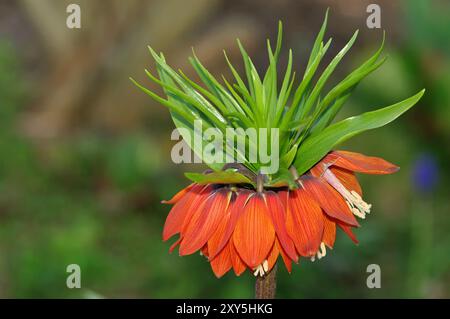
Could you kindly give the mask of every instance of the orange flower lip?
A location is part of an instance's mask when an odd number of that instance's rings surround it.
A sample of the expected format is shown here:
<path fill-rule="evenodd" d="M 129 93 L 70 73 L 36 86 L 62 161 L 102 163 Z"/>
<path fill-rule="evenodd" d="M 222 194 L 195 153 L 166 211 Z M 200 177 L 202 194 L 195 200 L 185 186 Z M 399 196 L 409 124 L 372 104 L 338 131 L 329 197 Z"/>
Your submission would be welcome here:
<path fill-rule="evenodd" d="M 259 192 L 241 187 L 222 185 L 206 185 L 192 184 L 179 192 L 172 199 L 162 202 L 174 205 L 168 215 L 164 226 L 163 235 L 164 242 L 178 233 L 180 238 L 172 245 L 170 252 L 179 245 L 179 255 L 188 255 L 199 251 L 208 259 L 215 275 L 219 278 L 232 269 L 238 276 L 248 269 L 258 275 L 263 276 L 272 269 L 280 254 L 288 271 L 291 272 L 292 262 L 297 262 L 301 256 L 316 260 L 326 256 L 326 247 L 332 250 L 335 240 L 337 224 L 356 244 L 357 240 L 351 229 L 360 226 L 355 217 L 365 218 L 371 206 L 362 200 L 362 190 L 353 172 L 372 174 L 389 174 L 397 171 L 398 167 L 380 158 L 365 156 L 361 154 L 343 151 L 333 151 L 328 154 L 306 174 L 298 178 L 298 188 L 293 190 L 283 188 Z"/>

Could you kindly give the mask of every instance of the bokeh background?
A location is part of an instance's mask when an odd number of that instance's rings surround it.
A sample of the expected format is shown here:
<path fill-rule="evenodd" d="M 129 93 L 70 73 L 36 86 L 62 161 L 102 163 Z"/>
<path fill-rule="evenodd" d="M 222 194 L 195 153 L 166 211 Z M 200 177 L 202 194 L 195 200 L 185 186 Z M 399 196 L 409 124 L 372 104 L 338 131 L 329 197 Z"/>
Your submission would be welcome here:
<path fill-rule="evenodd" d="M 360 37 L 333 77 L 334 83 L 380 45 L 383 30 L 366 28 L 366 7 L 372 1 L 224 0 L 107 0 L 62 1 L 58 0 L 0 0 L 0 297 L 69 297 L 86 298 L 109 297 L 170 298 L 218 297 L 245 298 L 253 296 L 254 277 L 248 273 L 238 278 L 230 274 L 219 280 L 215 278 L 206 261 L 197 255 L 180 258 L 167 252 L 170 244 L 161 242 L 161 230 L 169 208 L 159 203 L 189 183 L 183 176 L 183 170 L 201 171 L 204 167 L 175 165 L 170 160 L 172 124 L 167 110 L 153 102 L 129 82 L 129 75 L 146 83 L 143 68 L 153 66 L 146 44 L 164 52 L 170 63 L 192 74 L 187 61 L 192 45 L 213 74 L 228 74 L 221 49 L 226 49 L 234 62 L 239 65 L 235 37 L 242 39 L 260 69 L 267 65 L 265 38 L 275 38 L 277 20 L 282 19 L 285 29 L 284 48 L 293 47 L 295 68 L 300 74 L 327 7 L 331 8 L 328 35 L 335 39 L 331 53 L 337 53 L 356 28 L 360 29 Z M 400 172 L 391 176 L 361 176 L 367 200 L 374 205 L 373 212 L 356 232 L 361 244 L 357 246 L 340 233 L 335 248 L 320 262 L 301 261 L 289 276 L 282 266 L 279 271 L 278 297 L 291 298 L 395 298 L 450 298 L 450 198 L 449 194 L 450 128 L 450 7 L 449 1 L 427 0 L 396 1 L 378 0 L 382 10 L 382 28 L 386 30 L 388 62 L 359 86 L 341 116 L 349 116 L 402 100 L 426 87 L 426 95 L 408 114 L 384 128 L 366 133 L 346 143 L 342 148 L 383 157 L 401 166 Z M 66 27 L 66 6 L 72 2 L 80 4 L 82 11 L 82 29 L 73 31 Z M 82 289 L 66 288 L 66 265 L 78 263 L 82 270 Z M 366 267 L 372 263 L 380 265 L 382 273 L 381 289 L 368 289 Z"/>

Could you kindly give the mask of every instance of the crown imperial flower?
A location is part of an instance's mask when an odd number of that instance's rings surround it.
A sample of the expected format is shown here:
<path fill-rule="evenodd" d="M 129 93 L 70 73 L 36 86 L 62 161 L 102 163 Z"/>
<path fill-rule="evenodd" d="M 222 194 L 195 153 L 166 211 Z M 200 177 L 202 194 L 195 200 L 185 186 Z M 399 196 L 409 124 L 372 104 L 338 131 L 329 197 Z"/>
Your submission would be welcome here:
<path fill-rule="evenodd" d="M 207 163 L 211 169 L 203 174 L 185 173 L 194 182 L 165 203 L 173 205 L 164 224 L 163 240 L 179 235 L 170 252 L 178 247 L 180 255 L 188 255 L 199 251 L 208 259 L 215 275 L 219 278 L 232 269 L 237 276 L 248 269 L 258 277 L 265 277 L 275 266 L 280 255 L 289 273 L 301 257 L 314 260 L 323 258 L 334 245 L 337 227 L 341 229 L 357 244 L 353 229 L 360 226 L 356 218 L 365 219 L 373 207 L 365 201 L 355 173 L 374 174 L 390 174 L 397 171 L 398 167 L 380 158 L 335 149 L 337 145 L 361 132 L 383 126 L 392 121 L 416 104 L 423 94 L 424 90 L 398 103 L 337 122 L 332 122 L 359 82 L 382 65 L 386 58 L 379 58 L 384 44 L 367 60 L 325 94 L 324 87 L 334 70 L 356 40 L 357 32 L 325 68 L 322 74 L 313 82 L 319 66 L 332 41 L 323 42 L 327 21 L 327 14 L 311 52 L 305 71 L 298 84 L 292 71 L 293 55 L 289 50 L 287 67 L 281 80 L 277 76 L 277 65 L 281 51 L 282 27 L 280 22 L 275 51 L 267 41 L 269 65 L 262 78 L 239 40 L 238 45 L 243 57 L 246 82 L 224 54 L 234 78 L 233 84 L 223 77 L 223 85 L 205 68 L 195 55 L 189 60 L 202 81 L 202 85 L 195 83 L 181 71 L 176 72 L 167 64 L 163 55 L 149 49 L 156 63 L 157 77 L 146 70 L 150 80 L 162 86 L 167 97 L 163 98 L 134 81 L 133 82 L 153 99 L 169 108 L 174 122 L 189 145 L 201 159 L 203 155 L 186 135 L 194 132 L 194 121 L 202 121 L 204 130 L 211 128 L 223 133 L 229 128 L 240 128 L 244 131 L 251 128 L 278 129 L 278 141 L 271 135 L 268 140 L 253 140 L 243 133 L 244 148 L 235 147 L 234 140 L 225 139 L 219 151 L 240 160 L 232 163 Z M 270 150 L 269 144 L 277 142 L 280 160 L 277 172 L 263 173 L 263 163 L 260 159 L 252 161 L 245 150 L 259 149 Z"/>

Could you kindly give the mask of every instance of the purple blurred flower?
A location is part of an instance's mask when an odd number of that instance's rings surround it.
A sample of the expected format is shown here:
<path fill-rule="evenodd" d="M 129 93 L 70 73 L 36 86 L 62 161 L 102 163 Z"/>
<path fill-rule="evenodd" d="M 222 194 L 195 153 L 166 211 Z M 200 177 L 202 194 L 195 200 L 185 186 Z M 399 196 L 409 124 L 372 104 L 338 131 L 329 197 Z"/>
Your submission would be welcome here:
<path fill-rule="evenodd" d="M 430 192 L 434 190 L 438 182 L 438 178 L 439 170 L 437 162 L 435 157 L 431 154 L 422 154 L 416 161 L 413 168 L 413 183 L 415 188 L 420 192 L 426 193 Z"/>

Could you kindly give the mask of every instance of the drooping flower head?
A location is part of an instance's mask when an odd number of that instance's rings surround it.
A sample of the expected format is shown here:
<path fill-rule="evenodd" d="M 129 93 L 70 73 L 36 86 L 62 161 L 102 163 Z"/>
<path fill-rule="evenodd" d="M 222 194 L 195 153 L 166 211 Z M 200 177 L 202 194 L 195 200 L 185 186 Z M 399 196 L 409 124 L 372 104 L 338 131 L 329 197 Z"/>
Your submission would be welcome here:
<path fill-rule="evenodd" d="M 190 79 L 181 71 L 177 72 L 168 65 L 163 55 L 149 49 L 156 63 L 157 77 L 146 70 L 149 79 L 162 86 L 167 98 L 163 98 L 132 80 L 135 84 L 156 101 L 169 108 L 174 122 L 187 144 L 211 169 L 201 174 L 188 172 L 186 176 L 194 182 L 165 203 L 173 205 L 167 217 L 163 232 L 163 241 L 178 235 L 170 250 L 178 249 L 181 256 L 199 252 L 207 258 L 216 276 L 220 277 L 232 269 L 238 276 L 248 269 L 258 276 L 264 276 L 273 268 L 280 256 L 289 272 L 301 257 L 313 260 L 323 258 L 334 245 L 337 228 L 342 229 L 356 244 L 357 240 L 352 229 L 359 226 L 358 219 L 365 219 L 371 211 L 371 205 L 365 201 L 355 173 L 374 174 L 389 174 L 397 171 L 398 167 L 382 159 L 351 152 L 334 150 L 338 144 L 363 131 L 380 127 L 392 121 L 413 106 L 423 95 L 424 91 L 398 103 L 337 122 L 333 120 L 359 82 L 383 63 L 385 59 L 380 57 L 384 44 L 365 62 L 327 92 L 323 89 L 334 70 L 356 40 L 357 32 L 325 68 L 320 76 L 314 76 L 332 41 L 323 42 L 327 21 L 327 15 L 313 46 L 306 68 L 298 81 L 292 71 L 293 55 L 290 49 L 285 74 L 278 80 L 277 67 L 281 50 L 282 28 L 280 22 L 275 51 L 268 40 L 269 67 L 261 77 L 242 44 L 238 41 L 243 60 L 246 82 L 224 54 L 235 80 L 231 81 L 223 77 L 223 85 L 208 71 L 194 54 L 190 61 L 203 83 L 199 84 Z M 267 170 L 267 158 L 276 162 L 276 170 Z M 211 148 L 211 138 L 221 134 L 224 138 L 213 141 L 214 151 L 204 151 Z M 257 130 L 256 137 L 249 133 L 252 128 Z M 234 136 L 226 135 L 233 128 Z M 265 132 L 266 138 L 262 138 L 261 132 Z"/>

